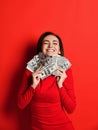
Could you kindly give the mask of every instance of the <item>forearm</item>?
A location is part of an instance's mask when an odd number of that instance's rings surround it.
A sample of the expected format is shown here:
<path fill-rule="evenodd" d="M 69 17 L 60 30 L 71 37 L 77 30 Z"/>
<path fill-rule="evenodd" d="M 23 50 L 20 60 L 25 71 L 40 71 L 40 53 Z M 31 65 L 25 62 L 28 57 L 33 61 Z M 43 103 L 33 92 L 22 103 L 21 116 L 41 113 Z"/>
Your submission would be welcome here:
<path fill-rule="evenodd" d="M 21 109 L 25 108 L 30 102 L 31 101 L 35 91 L 35 89 L 31 86 L 32 82 L 32 75 L 31 77 L 32 73 L 30 71 L 26 70 L 25 70 L 22 80 L 20 89 L 18 93 L 18 107 Z"/>
<path fill-rule="evenodd" d="M 59 91 L 62 104 L 68 113 L 72 113 L 74 110 L 76 106 L 76 99 L 74 94 L 72 90 L 67 90 L 62 86 L 63 87 L 59 88 Z M 69 92 L 68 93 L 68 91 L 69 91 Z"/>
<path fill-rule="evenodd" d="M 30 102 L 31 101 L 35 91 L 35 89 L 32 89 L 34 88 L 30 86 L 26 91 L 24 94 L 19 94 L 18 97 L 18 106 L 20 109 L 24 109 Z"/>

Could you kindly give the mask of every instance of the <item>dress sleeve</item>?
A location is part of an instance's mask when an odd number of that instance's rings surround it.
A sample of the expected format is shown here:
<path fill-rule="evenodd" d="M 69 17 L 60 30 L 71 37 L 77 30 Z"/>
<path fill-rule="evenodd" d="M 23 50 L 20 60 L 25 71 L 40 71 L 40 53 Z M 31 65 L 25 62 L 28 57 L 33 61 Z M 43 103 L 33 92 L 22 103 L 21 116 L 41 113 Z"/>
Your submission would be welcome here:
<path fill-rule="evenodd" d="M 60 88 L 59 89 L 60 94 L 61 102 L 63 106 L 68 113 L 72 113 L 74 110 L 76 106 L 76 99 L 74 91 L 73 82 L 73 78 L 71 69 L 69 69 L 68 71 L 67 69 L 66 75 L 67 73 L 67 77 L 64 82 L 62 87 Z"/>
<path fill-rule="evenodd" d="M 27 70 L 26 70 L 23 76 L 21 87 L 18 93 L 18 106 L 20 109 L 24 109 L 30 102 L 32 98 L 33 94 L 34 96 L 35 88 L 34 90 L 31 86 L 32 81 L 31 77 L 32 79 L 31 74 L 31 72 Z"/>

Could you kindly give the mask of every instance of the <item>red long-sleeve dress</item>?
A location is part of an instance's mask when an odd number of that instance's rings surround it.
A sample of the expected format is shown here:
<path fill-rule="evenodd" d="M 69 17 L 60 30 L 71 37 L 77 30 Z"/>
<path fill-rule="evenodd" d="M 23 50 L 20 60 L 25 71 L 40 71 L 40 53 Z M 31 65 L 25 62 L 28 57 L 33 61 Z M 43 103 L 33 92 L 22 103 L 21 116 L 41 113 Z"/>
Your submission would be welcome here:
<path fill-rule="evenodd" d="M 71 113 L 74 111 L 76 104 L 76 100 L 73 87 L 73 81 L 71 69 L 70 69 L 65 73 L 67 73 L 67 77 L 64 82 L 62 87 L 60 88 L 58 88 L 56 81 L 56 77 L 52 75 L 40 81 L 40 82 L 36 88 L 37 89 L 33 89 L 31 85 L 32 81 L 32 74 L 30 71 L 26 70 L 23 78 L 23 82 L 18 95 L 18 104 L 19 108 L 23 109 L 28 105 L 30 105 L 32 117 L 32 130 L 74 130 L 71 120 L 68 117 L 66 113 Z"/>

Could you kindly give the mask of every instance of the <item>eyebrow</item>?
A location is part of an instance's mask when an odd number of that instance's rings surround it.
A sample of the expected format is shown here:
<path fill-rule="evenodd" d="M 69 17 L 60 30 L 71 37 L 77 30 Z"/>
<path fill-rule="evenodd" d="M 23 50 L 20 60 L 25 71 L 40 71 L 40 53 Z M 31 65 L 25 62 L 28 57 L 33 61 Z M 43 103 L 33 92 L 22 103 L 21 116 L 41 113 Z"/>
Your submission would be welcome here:
<path fill-rule="evenodd" d="M 49 40 L 43 40 L 44 43 L 45 41 L 49 42 Z"/>
<path fill-rule="evenodd" d="M 43 40 L 44 43 L 45 41 L 48 42 L 50 41 L 48 40 Z M 57 40 L 53 40 L 53 42 L 59 42 Z"/>
<path fill-rule="evenodd" d="M 58 40 L 53 40 L 53 42 L 58 42 Z"/>

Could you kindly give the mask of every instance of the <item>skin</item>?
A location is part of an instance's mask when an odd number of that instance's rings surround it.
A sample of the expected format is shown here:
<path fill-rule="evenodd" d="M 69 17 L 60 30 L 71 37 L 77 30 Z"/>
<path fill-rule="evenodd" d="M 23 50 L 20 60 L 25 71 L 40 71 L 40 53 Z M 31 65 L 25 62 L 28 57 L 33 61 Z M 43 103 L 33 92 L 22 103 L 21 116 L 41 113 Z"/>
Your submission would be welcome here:
<path fill-rule="evenodd" d="M 46 36 L 43 40 L 42 44 L 42 48 L 41 48 L 43 53 L 45 54 L 43 55 L 50 56 L 54 56 L 61 53 L 60 50 L 59 41 L 57 37 L 53 35 L 50 35 Z M 63 85 L 64 80 L 68 77 L 67 76 L 65 72 L 65 70 L 60 67 L 59 66 L 58 72 L 57 70 L 55 77 L 56 75 L 57 83 L 57 84 L 60 89 Z M 32 82 L 33 80 L 32 87 L 35 89 L 36 88 L 40 81 L 40 74 L 42 73 L 41 68 L 43 66 L 40 66 L 32 75 Z"/>
<path fill-rule="evenodd" d="M 61 53 L 60 51 L 59 42 L 59 41 L 57 37 L 52 35 L 50 35 L 46 36 L 43 40 L 42 44 L 42 48 L 41 48 L 43 53 L 48 56 L 54 56 Z"/>

